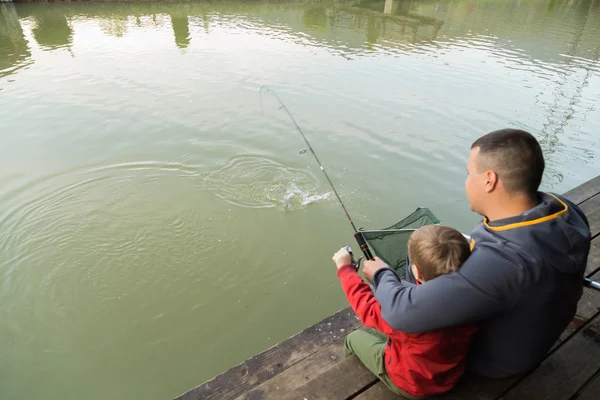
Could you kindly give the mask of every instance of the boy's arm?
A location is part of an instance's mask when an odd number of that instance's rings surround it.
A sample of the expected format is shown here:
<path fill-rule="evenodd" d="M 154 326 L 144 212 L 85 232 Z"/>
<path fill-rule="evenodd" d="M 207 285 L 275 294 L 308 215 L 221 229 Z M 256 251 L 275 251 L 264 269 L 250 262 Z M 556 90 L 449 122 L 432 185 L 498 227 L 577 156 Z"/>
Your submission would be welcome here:
<path fill-rule="evenodd" d="M 336 272 L 341 282 L 342 287 L 347 299 L 355 313 L 365 326 L 374 328 L 385 334 L 389 335 L 392 331 L 390 325 L 382 318 L 380 306 L 371 289 L 362 279 L 351 264 L 340 267 Z"/>

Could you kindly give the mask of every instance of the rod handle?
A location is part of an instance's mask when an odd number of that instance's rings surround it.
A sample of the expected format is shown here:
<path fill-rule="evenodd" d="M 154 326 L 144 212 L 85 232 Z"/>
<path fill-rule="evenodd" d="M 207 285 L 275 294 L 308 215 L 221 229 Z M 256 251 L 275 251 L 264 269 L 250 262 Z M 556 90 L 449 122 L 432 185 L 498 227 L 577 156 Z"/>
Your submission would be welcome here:
<path fill-rule="evenodd" d="M 374 258 L 362 234 L 362 232 L 357 232 L 353 235 L 359 245 L 364 255 L 367 260 L 374 260 Z"/>

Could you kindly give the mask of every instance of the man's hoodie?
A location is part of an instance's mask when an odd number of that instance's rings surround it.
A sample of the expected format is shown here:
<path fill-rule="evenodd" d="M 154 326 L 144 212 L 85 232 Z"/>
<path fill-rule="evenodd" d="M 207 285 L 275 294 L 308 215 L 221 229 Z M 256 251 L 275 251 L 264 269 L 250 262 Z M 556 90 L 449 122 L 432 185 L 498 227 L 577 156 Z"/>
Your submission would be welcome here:
<path fill-rule="evenodd" d="M 575 315 L 578 301 L 582 293 L 582 282 L 590 246 L 591 236 L 586 217 L 575 204 L 556 194 L 539 193 L 540 205 L 516 217 L 490 222 L 485 218 L 471 233 L 472 253 L 458 272 L 442 276 L 418 286 L 399 279 L 391 268 L 380 269 L 374 276 L 375 295 L 381 306 L 382 315 L 392 328 L 410 333 L 420 333 L 471 322 L 479 321 L 481 329 L 475 336 L 469 356 L 468 368 L 476 373 L 493 378 L 506 377 L 532 369 L 542 360 Z"/>

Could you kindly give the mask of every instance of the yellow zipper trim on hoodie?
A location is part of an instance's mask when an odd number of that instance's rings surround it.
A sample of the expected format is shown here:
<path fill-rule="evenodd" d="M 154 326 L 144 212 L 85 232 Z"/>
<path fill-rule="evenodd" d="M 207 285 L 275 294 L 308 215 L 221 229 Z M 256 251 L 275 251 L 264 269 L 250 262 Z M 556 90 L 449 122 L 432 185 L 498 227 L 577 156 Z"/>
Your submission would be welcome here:
<path fill-rule="evenodd" d="M 515 223 L 497 227 L 493 227 L 488 224 L 488 219 L 484 217 L 484 223 L 486 227 L 494 231 L 502 231 L 521 227 L 534 225 L 548 221 L 560 217 L 568 212 L 568 205 L 561 200 L 557 197 L 549 193 L 546 193 L 550 196 L 557 200 L 564 208 L 564 209 L 551 215 L 550 215 L 533 220 Z"/>

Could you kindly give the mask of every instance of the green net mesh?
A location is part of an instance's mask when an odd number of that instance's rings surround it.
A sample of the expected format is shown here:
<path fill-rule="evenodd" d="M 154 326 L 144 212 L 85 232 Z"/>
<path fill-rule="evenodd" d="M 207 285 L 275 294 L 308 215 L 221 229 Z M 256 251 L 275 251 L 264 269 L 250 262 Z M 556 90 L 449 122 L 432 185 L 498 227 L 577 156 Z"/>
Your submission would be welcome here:
<path fill-rule="evenodd" d="M 417 208 L 414 212 L 402 220 L 387 228 L 379 230 L 360 230 L 363 236 L 375 255 L 381 258 L 386 264 L 395 269 L 401 277 L 405 276 L 406 264 L 408 250 L 407 243 L 412 232 L 422 226 L 427 225 L 439 224 L 440 222 L 428 208 Z"/>

